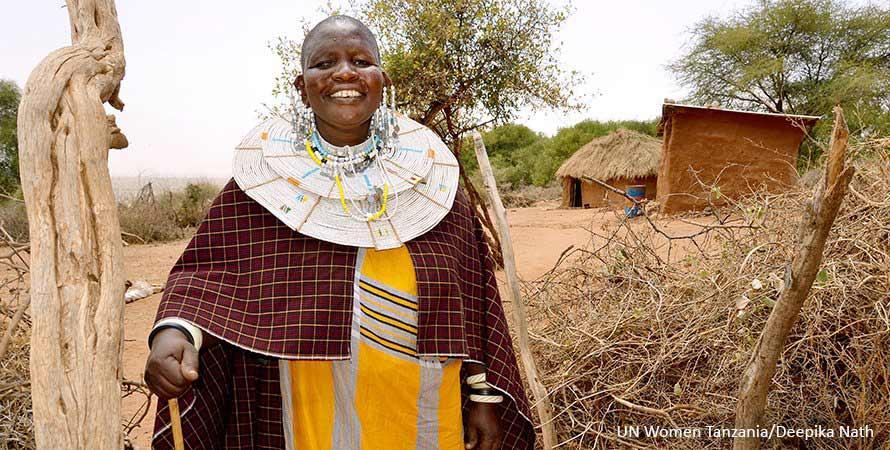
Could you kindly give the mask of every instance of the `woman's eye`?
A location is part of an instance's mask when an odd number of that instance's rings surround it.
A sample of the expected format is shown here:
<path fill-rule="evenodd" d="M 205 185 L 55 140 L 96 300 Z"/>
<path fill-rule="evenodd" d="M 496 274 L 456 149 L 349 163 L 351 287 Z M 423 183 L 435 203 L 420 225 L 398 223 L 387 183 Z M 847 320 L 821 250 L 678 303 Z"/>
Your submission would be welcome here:
<path fill-rule="evenodd" d="M 362 67 L 367 67 L 371 65 L 372 65 L 370 61 L 359 59 L 355 61 L 355 63 L 356 65 Z"/>
<path fill-rule="evenodd" d="M 332 63 L 331 61 L 323 61 L 316 63 L 313 67 L 313 68 L 324 69 L 331 67 Z"/>

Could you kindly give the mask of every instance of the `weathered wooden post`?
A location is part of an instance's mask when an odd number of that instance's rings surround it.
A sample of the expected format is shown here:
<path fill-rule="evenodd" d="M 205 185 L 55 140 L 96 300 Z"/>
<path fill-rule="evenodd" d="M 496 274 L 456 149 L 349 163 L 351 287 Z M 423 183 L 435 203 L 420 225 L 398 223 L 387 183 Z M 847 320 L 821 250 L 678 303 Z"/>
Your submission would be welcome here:
<path fill-rule="evenodd" d="M 762 420 L 777 363 L 784 350 L 788 335 L 799 317 L 800 312 L 820 268 L 826 241 L 854 174 L 854 168 L 845 166 L 848 131 L 842 109 L 836 105 L 834 127 L 822 181 L 805 207 L 803 218 L 798 230 L 798 238 L 796 251 L 786 270 L 784 286 L 757 342 L 742 378 L 735 423 L 736 429 L 756 429 L 763 426 Z M 755 450 L 760 448 L 760 439 L 756 437 L 735 437 L 734 450 Z"/>
<path fill-rule="evenodd" d="M 121 337 L 124 283 L 121 260 L 122 245 L 117 212 L 107 165 L 108 148 L 123 148 L 128 144 L 110 116 L 105 116 L 104 102 L 122 111 L 118 93 L 125 66 L 121 34 L 113 0 L 66 0 L 71 26 L 72 45 L 52 52 L 32 72 L 24 90 L 18 114 L 18 130 L 22 186 L 28 214 L 31 244 L 31 306 L 33 319 L 30 364 L 35 436 L 38 449 L 113 449 L 122 447 L 120 406 Z"/>
<path fill-rule="evenodd" d="M 514 318 L 521 358 L 528 382 L 532 390 L 541 425 L 544 448 L 550 450 L 556 447 L 557 443 L 553 422 L 552 409 L 546 388 L 540 380 L 529 342 L 528 323 L 525 311 L 525 303 L 521 295 L 519 282 L 507 218 L 505 208 L 500 198 L 493 172 L 482 137 L 478 130 L 472 133 L 475 152 L 484 184 L 490 196 L 495 216 L 503 252 L 504 266 L 511 299 L 513 303 Z"/>

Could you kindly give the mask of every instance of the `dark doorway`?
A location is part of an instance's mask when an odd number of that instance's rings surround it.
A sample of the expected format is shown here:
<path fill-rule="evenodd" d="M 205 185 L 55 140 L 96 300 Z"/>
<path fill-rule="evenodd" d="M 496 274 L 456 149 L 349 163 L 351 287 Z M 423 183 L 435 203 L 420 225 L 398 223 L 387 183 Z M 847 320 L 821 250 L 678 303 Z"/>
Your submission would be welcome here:
<path fill-rule="evenodd" d="M 571 183 L 570 196 L 570 207 L 582 207 L 581 181 L 576 179 L 572 179 Z"/>

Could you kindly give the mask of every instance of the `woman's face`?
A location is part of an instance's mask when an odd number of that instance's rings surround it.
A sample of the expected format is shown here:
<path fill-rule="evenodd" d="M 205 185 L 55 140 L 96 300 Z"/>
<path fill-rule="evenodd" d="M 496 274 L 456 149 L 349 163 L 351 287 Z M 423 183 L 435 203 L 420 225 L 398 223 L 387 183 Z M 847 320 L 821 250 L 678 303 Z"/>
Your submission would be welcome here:
<path fill-rule="evenodd" d="M 337 134 L 356 133 L 366 136 L 371 117 L 381 103 L 383 87 L 391 82 L 380 67 L 375 46 L 368 38 L 354 27 L 347 24 L 332 24 L 319 32 L 309 47 L 303 74 L 298 77 L 295 84 L 300 91 L 303 102 L 311 107 L 315 114 L 319 130 L 323 133 L 333 131 Z"/>

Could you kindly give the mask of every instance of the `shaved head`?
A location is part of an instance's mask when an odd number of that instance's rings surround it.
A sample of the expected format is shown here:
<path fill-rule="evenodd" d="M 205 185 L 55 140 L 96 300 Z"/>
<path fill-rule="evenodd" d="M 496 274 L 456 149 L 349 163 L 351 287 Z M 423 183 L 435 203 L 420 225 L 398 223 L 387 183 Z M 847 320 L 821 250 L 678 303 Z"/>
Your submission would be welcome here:
<path fill-rule="evenodd" d="M 305 70 L 308 59 L 320 40 L 328 37 L 332 33 L 342 34 L 343 33 L 351 33 L 367 41 L 373 50 L 378 64 L 380 64 L 380 55 L 376 37 L 366 25 L 357 19 L 350 16 L 342 15 L 335 15 L 327 18 L 315 25 L 304 38 L 301 49 L 301 68 Z"/>

